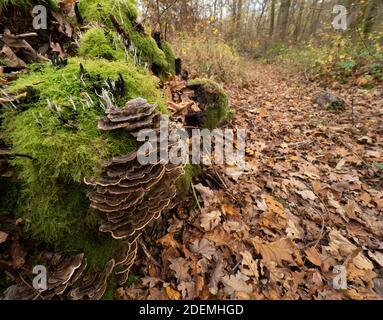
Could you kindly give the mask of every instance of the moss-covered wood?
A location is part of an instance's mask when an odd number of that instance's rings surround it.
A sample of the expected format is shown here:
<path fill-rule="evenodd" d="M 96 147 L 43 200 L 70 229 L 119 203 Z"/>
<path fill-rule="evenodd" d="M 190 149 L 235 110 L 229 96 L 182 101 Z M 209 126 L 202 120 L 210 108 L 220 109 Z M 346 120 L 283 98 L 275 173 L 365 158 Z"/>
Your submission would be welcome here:
<path fill-rule="evenodd" d="M 194 90 L 194 99 L 199 103 L 200 111 L 189 113 L 186 120 L 191 125 L 200 126 L 212 130 L 217 127 L 229 117 L 230 113 L 228 98 L 225 92 L 221 86 L 212 80 L 208 79 L 196 79 L 188 82 L 188 87 Z"/>
<path fill-rule="evenodd" d="M 69 58 L 67 66 L 54 66 L 49 63 L 30 65 L 30 72 L 22 76 L 5 88 L 13 97 L 32 88 L 38 95 L 33 99 L 27 99 L 17 104 L 17 109 L 1 108 L 2 125 L 2 137 L 14 153 L 26 154 L 33 158 L 16 158 L 11 161 L 18 179 L 17 192 L 12 188 L 1 196 L 2 209 L 13 210 L 15 214 L 23 223 L 26 234 L 32 239 L 42 241 L 56 248 L 72 254 L 84 252 L 91 268 L 100 266 L 110 259 L 119 246 L 119 242 L 97 230 L 101 222 L 100 215 L 91 210 L 86 195 L 89 190 L 83 183 L 84 177 L 91 177 L 100 163 L 111 157 L 126 154 L 137 148 L 137 143 L 126 131 L 103 132 L 97 129 L 97 122 L 104 113 L 105 103 L 101 97 L 104 89 L 108 89 L 108 83 L 123 83 L 123 93 L 114 93 L 113 103 L 121 108 L 128 100 L 138 97 L 142 97 L 155 104 L 160 111 L 166 113 L 167 109 L 159 87 L 159 79 L 149 74 L 148 70 L 144 68 L 144 62 L 158 64 L 163 68 L 163 72 L 170 73 L 166 56 L 171 56 L 168 49 L 166 55 L 151 37 L 138 31 L 134 27 L 137 16 L 135 1 L 93 1 L 81 0 L 79 6 L 81 13 L 87 21 L 103 23 L 103 27 L 92 28 L 83 34 L 79 41 L 78 57 Z M 109 18 L 110 13 L 114 12 L 129 34 L 143 63 L 138 64 L 131 53 L 127 53 Z M 12 6 L 27 7 L 37 1 L 1 1 L 1 8 Z"/>

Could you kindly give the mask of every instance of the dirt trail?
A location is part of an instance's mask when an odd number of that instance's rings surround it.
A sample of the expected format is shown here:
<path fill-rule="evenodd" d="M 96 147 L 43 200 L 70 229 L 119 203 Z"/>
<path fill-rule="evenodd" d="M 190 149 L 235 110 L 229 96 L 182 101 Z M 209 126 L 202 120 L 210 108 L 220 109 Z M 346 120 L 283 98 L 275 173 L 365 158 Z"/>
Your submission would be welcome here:
<path fill-rule="evenodd" d="M 228 127 L 247 129 L 247 171 L 237 179 L 227 176 L 224 167 L 204 167 L 204 173 L 195 184 L 195 195 L 199 200 L 199 206 L 189 208 L 182 206 L 170 218 L 167 232 L 147 254 L 151 259 L 142 254 L 141 269 L 136 271 L 144 280 L 135 283 L 127 290 L 117 291 L 121 298 L 177 299 L 239 298 L 249 299 L 383 299 L 383 118 L 383 90 L 379 88 L 368 92 L 360 89 L 343 87 L 331 91 L 345 98 L 350 104 L 345 112 L 336 113 L 313 105 L 312 100 L 322 90 L 317 86 L 274 66 L 254 66 L 254 82 L 247 88 L 228 87 L 232 107 L 236 112 L 235 120 Z M 344 288 L 338 290 L 334 284 Z"/>

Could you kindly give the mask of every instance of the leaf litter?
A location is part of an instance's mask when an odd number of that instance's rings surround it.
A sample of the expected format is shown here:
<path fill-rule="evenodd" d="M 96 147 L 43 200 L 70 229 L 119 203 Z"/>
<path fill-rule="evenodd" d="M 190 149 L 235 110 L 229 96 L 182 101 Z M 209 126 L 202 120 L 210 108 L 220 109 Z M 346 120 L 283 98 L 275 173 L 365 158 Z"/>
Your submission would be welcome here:
<path fill-rule="evenodd" d="M 136 272 L 143 278 L 128 288 L 120 288 L 124 299 L 353 299 L 383 299 L 383 206 L 382 169 L 379 165 L 383 159 L 383 140 L 382 87 L 367 91 L 344 86 L 334 92 L 348 101 L 353 101 L 352 108 L 342 112 L 336 112 L 322 108 L 312 102 L 322 89 L 296 75 L 287 74 L 274 66 L 254 65 L 254 80 L 251 86 L 243 88 L 232 85 L 225 88 L 230 94 L 232 107 L 236 113 L 233 122 L 228 127 L 247 128 L 246 173 L 234 178 L 227 175 L 226 166 L 205 166 L 194 186 L 200 209 L 196 204 L 196 199 L 191 195 L 188 200 L 181 203 L 166 221 L 167 230 L 150 251 L 160 266 L 155 265 L 145 257 L 136 266 Z M 336 266 L 344 266 L 347 271 L 347 289 L 338 290 L 333 287 Z"/>

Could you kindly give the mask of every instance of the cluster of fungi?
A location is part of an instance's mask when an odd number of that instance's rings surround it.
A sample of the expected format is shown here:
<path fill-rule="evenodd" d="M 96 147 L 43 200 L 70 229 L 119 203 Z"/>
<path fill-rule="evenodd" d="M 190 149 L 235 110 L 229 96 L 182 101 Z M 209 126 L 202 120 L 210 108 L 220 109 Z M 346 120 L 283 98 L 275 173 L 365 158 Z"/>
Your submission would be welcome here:
<path fill-rule="evenodd" d="M 41 295 L 45 299 L 50 299 L 58 297 L 76 300 L 81 300 L 85 299 L 94 300 L 100 299 L 105 293 L 109 276 L 114 272 L 118 285 L 124 285 L 128 279 L 129 272 L 136 258 L 138 246 L 137 241 L 145 227 L 154 220 L 159 218 L 162 212 L 170 208 L 173 200 L 176 196 L 176 180 L 184 174 L 184 162 L 177 165 L 171 159 L 166 162 L 160 159 L 155 163 L 143 165 L 138 161 L 138 152 L 133 152 L 126 155 L 113 158 L 103 162 L 97 179 L 85 178 L 84 182 L 93 189 L 87 194 L 91 203 L 91 207 L 100 212 L 105 218 L 106 222 L 99 228 L 101 232 L 110 233 L 113 238 L 122 241 L 116 256 L 112 259 L 98 272 L 86 273 L 87 261 L 83 254 L 73 257 L 50 253 L 45 254 L 46 265 L 50 266 L 48 278 L 48 286 L 46 290 L 36 291 L 29 284 L 22 282 L 12 286 L 6 291 L 5 299 L 15 300 L 26 299 L 35 299 Z M 108 130 L 125 129 L 135 138 L 140 130 L 150 129 L 159 133 L 160 123 L 164 116 L 156 110 L 155 105 L 148 104 L 146 100 L 139 98 L 127 103 L 124 108 L 117 108 L 112 106 L 106 110 L 106 116 L 99 121 L 98 128 L 102 130 Z M 158 149 L 157 154 L 162 150 Z"/>

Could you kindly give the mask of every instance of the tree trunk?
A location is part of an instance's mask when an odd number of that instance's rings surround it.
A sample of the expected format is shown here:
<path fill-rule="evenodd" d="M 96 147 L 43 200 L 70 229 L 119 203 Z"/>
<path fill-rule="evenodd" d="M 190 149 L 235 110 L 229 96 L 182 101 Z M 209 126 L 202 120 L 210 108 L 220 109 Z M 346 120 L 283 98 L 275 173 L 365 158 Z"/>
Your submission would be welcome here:
<path fill-rule="evenodd" d="M 280 40 L 284 41 L 286 37 L 287 31 L 288 22 L 289 18 L 289 14 L 291 5 L 291 0 L 281 0 L 280 10 L 279 14 L 278 23 L 278 31 Z"/>
<path fill-rule="evenodd" d="M 293 36 L 295 42 L 298 42 L 299 36 L 301 34 L 302 24 L 303 13 L 305 8 L 305 1 L 303 0 L 303 1 L 301 0 L 299 6 L 299 10 L 295 27 L 294 31 Z"/>
<path fill-rule="evenodd" d="M 275 8 L 276 0 L 271 0 L 270 17 L 270 25 L 269 36 L 271 40 L 273 37 L 274 32 L 275 18 Z"/>
<path fill-rule="evenodd" d="M 318 13 L 316 16 L 314 15 L 313 14 L 314 18 L 312 21 L 312 23 L 310 29 L 310 35 L 312 36 L 316 33 L 319 23 L 321 14 L 322 14 L 324 3 L 325 0 L 322 0 L 320 6 Z"/>
<path fill-rule="evenodd" d="M 378 16 L 378 12 L 379 2 L 381 0 L 370 0 L 369 4 L 365 13 L 364 21 L 363 26 L 363 33 L 364 35 L 368 35 L 372 32 L 373 28 L 374 25 Z"/>

